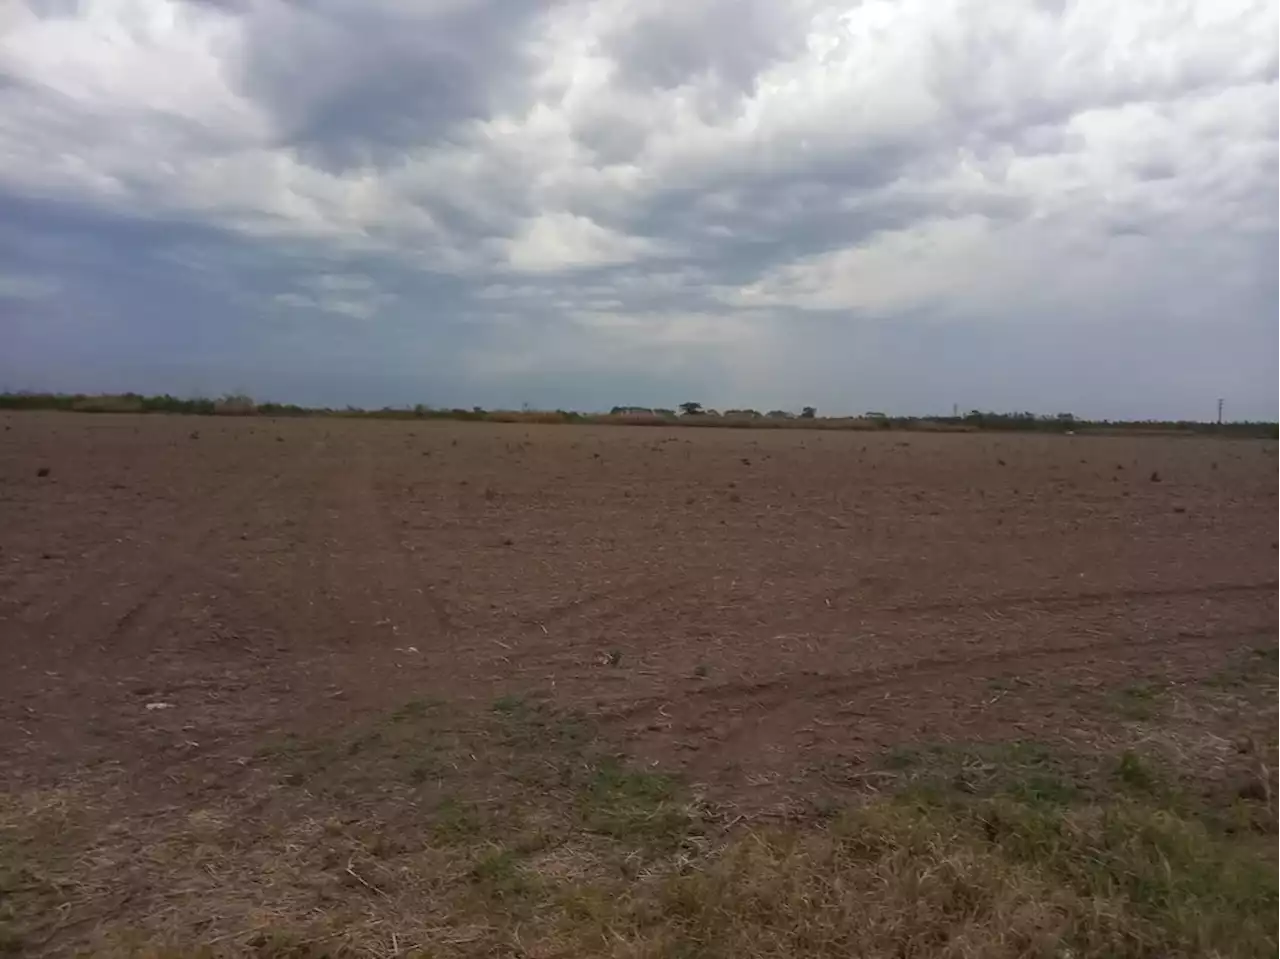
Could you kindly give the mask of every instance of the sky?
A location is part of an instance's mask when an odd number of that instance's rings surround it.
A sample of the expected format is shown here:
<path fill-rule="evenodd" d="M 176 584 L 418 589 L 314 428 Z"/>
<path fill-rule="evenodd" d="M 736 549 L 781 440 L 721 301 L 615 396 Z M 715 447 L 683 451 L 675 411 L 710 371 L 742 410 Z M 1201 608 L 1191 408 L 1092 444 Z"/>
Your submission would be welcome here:
<path fill-rule="evenodd" d="M 1279 0 L 871 0 L 841 4 L 788 0 L 7 0 L 0 4 L 0 388 L 225 394 L 319 405 L 413 405 L 598 409 L 679 404 L 913 414 L 987 408 L 1117 418 L 1211 418 L 1221 396 L 1228 418 L 1277 418 Z"/>

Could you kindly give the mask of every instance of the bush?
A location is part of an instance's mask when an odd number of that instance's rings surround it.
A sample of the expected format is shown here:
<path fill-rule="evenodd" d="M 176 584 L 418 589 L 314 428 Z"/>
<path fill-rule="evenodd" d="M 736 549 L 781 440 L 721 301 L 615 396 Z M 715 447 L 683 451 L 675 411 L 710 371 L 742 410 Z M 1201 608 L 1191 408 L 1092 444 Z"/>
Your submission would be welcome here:
<path fill-rule="evenodd" d="M 251 398 L 242 394 L 229 394 L 214 402 L 213 407 L 213 412 L 220 415 L 254 415 L 257 411 L 257 406 Z"/>

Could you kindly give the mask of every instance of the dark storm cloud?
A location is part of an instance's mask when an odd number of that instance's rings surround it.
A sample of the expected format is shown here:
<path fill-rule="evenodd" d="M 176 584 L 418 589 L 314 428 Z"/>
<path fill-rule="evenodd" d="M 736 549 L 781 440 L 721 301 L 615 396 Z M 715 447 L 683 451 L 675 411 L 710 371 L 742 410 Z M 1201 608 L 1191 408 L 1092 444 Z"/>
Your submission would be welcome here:
<path fill-rule="evenodd" d="M 404 148 L 446 136 L 458 123 L 487 115 L 498 104 L 522 99 L 520 79 L 525 70 L 521 39 L 531 20 L 549 9 L 545 0 L 469 0 L 419 5 L 376 2 L 354 4 L 335 0 L 311 0 L 302 3 L 266 5 L 253 16 L 242 67 L 246 92 L 272 114 L 287 143 L 325 166 L 343 167 L 392 163 Z"/>
<path fill-rule="evenodd" d="M 873 147 L 836 156 L 798 157 L 785 164 L 727 167 L 713 184 L 655 190 L 640 209 L 623 222 L 627 230 L 640 234 L 677 238 L 691 261 L 709 270 L 723 282 L 747 282 L 770 265 L 866 242 L 877 234 L 897 229 L 933 215 L 938 207 L 938 196 L 906 185 L 890 192 L 885 189 L 911 171 L 924 171 L 952 161 L 945 144 L 925 134 L 912 142 Z M 1012 221 L 1028 215 L 1027 201 L 1015 196 L 953 196 L 948 204 L 951 215 L 978 215 L 991 220 Z"/>
<path fill-rule="evenodd" d="M 749 91 L 760 71 L 779 59 L 798 52 L 804 45 L 804 20 L 786 5 L 769 0 L 707 0 L 697 3 L 641 6 L 633 17 L 626 18 L 605 39 L 605 48 L 615 60 L 621 81 L 637 88 L 675 88 L 698 76 L 708 76 L 739 94 Z"/>
<path fill-rule="evenodd" d="M 0 386 L 214 393 L 245 389 L 262 398 L 306 398 L 309 403 L 449 403 L 452 393 L 467 386 L 452 370 L 449 356 L 475 336 L 475 329 L 461 330 L 451 321 L 466 301 L 465 292 L 450 278 L 426 278 L 388 265 L 382 258 L 334 257 L 317 250 L 280 250 L 276 244 L 248 242 L 223 230 L 190 223 L 104 216 L 76 206 L 0 196 L 0 262 L 23 276 L 58 278 L 54 292 L 20 301 L 0 299 L 0 321 L 6 348 L 0 352 Z M 383 317 L 383 325 L 396 329 L 401 344 L 395 356 L 387 356 L 360 319 L 333 307 L 360 303 L 369 293 L 400 288 L 409 302 Z M 342 397 L 332 396 L 336 368 L 341 370 Z"/>

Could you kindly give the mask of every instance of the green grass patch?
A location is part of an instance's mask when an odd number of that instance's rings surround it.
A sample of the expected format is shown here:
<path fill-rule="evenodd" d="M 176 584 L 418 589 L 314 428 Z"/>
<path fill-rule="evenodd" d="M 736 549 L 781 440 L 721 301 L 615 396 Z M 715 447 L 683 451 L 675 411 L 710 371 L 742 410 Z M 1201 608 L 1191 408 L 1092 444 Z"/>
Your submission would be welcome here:
<path fill-rule="evenodd" d="M 590 832 L 604 835 L 640 848 L 673 848 L 698 831 L 698 822 L 683 799 L 683 792 L 676 780 L 662 774 L 630 768 L 617 759 L 606 758 L 593 765 L 586 781 L 578 790 L 581 827 Z"/>
<path fill-rule="evenodd" d="M 1063 805 L 1086 798 L 1091 787 L 1086 766 L 1077 756 L 1034 742 L 1014 741 L 1009 743 L 897 747 L 881 759 L 884 769 L 898 774 L 896 793 L 901 797 L 927 803 L 937 803 L 1001 796 L 1030 804 Z"/>

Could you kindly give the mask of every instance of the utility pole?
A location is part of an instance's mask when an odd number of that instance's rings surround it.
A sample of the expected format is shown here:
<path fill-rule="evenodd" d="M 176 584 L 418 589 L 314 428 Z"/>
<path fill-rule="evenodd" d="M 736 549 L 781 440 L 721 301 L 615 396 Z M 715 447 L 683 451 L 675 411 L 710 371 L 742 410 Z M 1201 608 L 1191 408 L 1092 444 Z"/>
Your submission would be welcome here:
<path fill-rule="evenodd" d="M 1220 397 L 1217 401 L 1217 424 L 1221 425 L 1223 421 L 1223 412 L 1224 400 Z"/>

